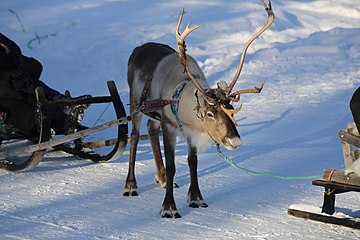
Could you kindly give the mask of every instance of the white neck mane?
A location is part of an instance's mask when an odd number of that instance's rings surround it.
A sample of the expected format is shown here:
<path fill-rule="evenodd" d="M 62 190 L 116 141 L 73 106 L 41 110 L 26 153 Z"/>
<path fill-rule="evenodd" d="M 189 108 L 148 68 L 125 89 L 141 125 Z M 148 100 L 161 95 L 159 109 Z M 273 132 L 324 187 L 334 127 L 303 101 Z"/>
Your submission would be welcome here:
<path fill-rule="evenodd" d="M 185 139 L 190 139 L 190 145 L 196 147 L 198 153 L 204 152 L 210 145 L 212 140 L 208 133 L 206 132 L 200 119 L 196 115 L 195 110 L 194 110 L 197 103 L 194 103 L 194 88 L 190 83 L 184 87 L 180 93 L 175 90 L 174 92 L 180 101 L 174 114 L 177 122 L 179 126 L 178 132 L 178 136 Z M 181 86 L 181 83 L 177 86 Z M 179 89 L 178 87 L 175 89 Z"/>

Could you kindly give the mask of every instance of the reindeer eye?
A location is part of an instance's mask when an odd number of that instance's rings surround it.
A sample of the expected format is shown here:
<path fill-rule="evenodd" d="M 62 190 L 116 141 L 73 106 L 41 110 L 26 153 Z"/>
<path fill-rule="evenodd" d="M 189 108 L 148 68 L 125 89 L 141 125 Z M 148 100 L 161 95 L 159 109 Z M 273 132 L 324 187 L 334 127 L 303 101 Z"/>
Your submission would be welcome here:
<path fill-rule="evenodd" d="M 214 114 L 211 112 L 207 112 L 207 117 L 212 118 L 214 118 Z"/>

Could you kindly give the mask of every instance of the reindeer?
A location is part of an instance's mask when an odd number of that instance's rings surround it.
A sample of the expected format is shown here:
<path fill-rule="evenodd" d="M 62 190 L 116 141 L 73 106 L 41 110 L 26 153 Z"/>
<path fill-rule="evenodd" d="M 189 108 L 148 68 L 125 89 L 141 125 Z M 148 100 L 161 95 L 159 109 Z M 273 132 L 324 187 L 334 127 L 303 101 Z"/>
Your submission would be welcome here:
<path fill-rule="evenodd" d="M 189 34 L 200 26 L 189 28 L 189 23 L 181 35 L 179 29 L 181 25 L 184 9 L 180 16 L 176 29 L 176 39 L 178 47 L 178 53 L 169 46 L 157 43 L 147 43 L 134 49 L 128 61 L 128 82 L 130 90 L 130 109 L 132 116 L 132 130 L 130 144 L 129 169 L 125 185 L 124 196 L 138 196 L 135 175 L 135 163 L 137 147 L 139 139 L 139 130 L 143 113 L 149 117 L 147 124 L 148 132 L 156 167 L 156 182 L 167 189 L 160 213 L 162 217 L 175 218 L 181 217 L 177 210 L 173 194 L 175 169 L 175 153 L 176 137 L 179 133 L 188 143 L 188 163 L 190 171 L 190 185 L 188 193 L 188 200 L 189 206 L 195 208 L 208 206 L 203 199 L 199 188 L 197 172 L 198 159 L 197 154 L 203 151 L 214 141 L 227 149 L 233 150 L 241 146 L 240 136 L 236 128 L 237 124 L 233 117 L 242 107 L 235 109 L 230 103 L 240 101 L 240 95 L 244 93 L 260 93 L 263 86 L 231 92 L 240 74 L 248 47 L 256 38 L 269 28 L 274 19 L 270 0 L 268 6 L 260 0 L 268 14 L 268 19 L 265 25 L 249 40 L 245 46 L 235 75 L 229 86 L 223 81 L 219 82 L 215 90 L 210 88 L 202 71 L 195 60 L 190 56 L 186 55 L 185 39 Z M 163 163 L 159 140 L 159 132 L 162 128 L 166 170 Z"/>

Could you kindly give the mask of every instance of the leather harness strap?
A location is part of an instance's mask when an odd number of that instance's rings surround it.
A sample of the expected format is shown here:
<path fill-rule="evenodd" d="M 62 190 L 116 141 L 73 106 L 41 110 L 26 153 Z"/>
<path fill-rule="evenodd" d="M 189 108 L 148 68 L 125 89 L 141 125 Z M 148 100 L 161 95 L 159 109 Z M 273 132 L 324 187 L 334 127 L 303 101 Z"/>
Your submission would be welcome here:
<path fill-rule="evenodd" d="M 144 101 L 140 106 L 140 111 L 144 113 L 147 113 L 159 110 L 167 105 L 177 105 L 179 102 L 179 100 L 172 100 L 154 99 L 156 100 L 152 100 Z"/>
<path fill-rule="evenodd" d="M 153 77 L 153 70 L 152 70 L 148 77 L 146 81 L 141 95 L 140 100 L 139 107 L 140 105 L 140 111 L 143 107 L 144 103 L 146 100 L 148 91 L 150 87 L 151 82 Z M 154 68 L 156 67 L 158 63 L 156 63 Z"/>
<path fill-rule="evenodd" d="M 153 78 L 153 72 L 159 62 L 157 62 L 148 77 L 145 83 L 140 99 L 139 107 L 139 111 L 143 112 L 144 114 L 159 110 L 167 105 L 177 105 L 179 102 L 179 100 L 166 100 L 162 99 L 146 100 L 147 98 L 148 90 L 149 92 L 151 82 Z"/>

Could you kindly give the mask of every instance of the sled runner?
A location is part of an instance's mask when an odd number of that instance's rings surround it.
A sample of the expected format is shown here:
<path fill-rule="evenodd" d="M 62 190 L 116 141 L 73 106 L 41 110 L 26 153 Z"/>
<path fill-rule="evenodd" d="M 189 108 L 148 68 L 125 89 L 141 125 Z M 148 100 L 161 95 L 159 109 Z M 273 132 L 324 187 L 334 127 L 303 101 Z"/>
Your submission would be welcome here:
<path fill-rule="evenodd" d="M 360 192 L 360 177 L 356 173 L 355 166 L 359 167 L 360 162 L 359 158 L 360 136 L 354 124 L 345 129 L 339 131 L 339 139 L 341 140 L 345 167 L 345 172 L 343 171 L 333 169 L 329 170 L 324 169 L 322 179 L 313 181 L 311 184 L 324 187 L 324 194 L 323 205 L 320 211 L 310 211 L 305 208 L 299 208 L 295 206 L 291 206 L 288 210 L 289 214 L 297 217 L 339 225 L 360 229 L 360 216 L 356 217 L 352 217 L 340 214 L 335 211 L 335 198 L 336 194 L 351 192 Z"/>
<path fill-rule="evenodd" d="M 117 119 L 100 125 L 95 127 L 89 128 L 57 138 L 51 138 L 51 128 L 45 124 L 41 125 L 41 129 L 38 143 L 34 144 L 27 140 L 25 136 L 18 130 L 5 125 L 0 132 L 0 145 L 2 141 L 6 142 L 9 147 L 5 148 L 0 146 L 0 168 L 12 171 L 18 171 L 35 167 L 43 158 L 47 149 L 52 148 L 56 150 L 60 150 L 85 159 L 90 159 L 94 162 L 101 162 L 110 160 L 122 154 L 125 149 L 128 138 L 128 123 L 131 117 L 127 117 L 124 107 L 117 90 L 115 83 L 112 81 L 108 81 L 107 84 L 110 96 L 100 96 L 81 99 L 69 99 L 54 101 L 46 101 L 44 95 L 42 88 L 37 88 L 36 93 L 38 101 L 38 105 L 41 113 L 41 109 L 62 106 L 73 106 L 85 104 L 89 105 L 99 103 L 112 103 Z M 117 126 L 117 138 L 112 140 L 112 148 L 107 154 L 99 154 L 91 150 L 87 143 L 82 141 L 82 138 L 91 134 Z"/>

